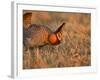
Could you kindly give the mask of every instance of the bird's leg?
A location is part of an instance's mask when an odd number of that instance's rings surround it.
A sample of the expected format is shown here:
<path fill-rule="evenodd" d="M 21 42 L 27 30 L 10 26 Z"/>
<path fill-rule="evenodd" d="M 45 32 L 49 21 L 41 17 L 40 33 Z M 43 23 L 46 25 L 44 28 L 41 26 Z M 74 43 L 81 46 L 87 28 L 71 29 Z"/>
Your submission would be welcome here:
<path fill-rule="evenodd" d="M 39 53 L 39 48 L 37 46 L 36 51 L 36 61 L 38 61 Z"/>
<path fill-rule="evenodd" d="M 27 66 L 30 70 L 31 66 L 31 53 L 29 47 L 26 52 L 27 54 L 28 59 L 27 57 L 28 60 L 27 61 Z"/>

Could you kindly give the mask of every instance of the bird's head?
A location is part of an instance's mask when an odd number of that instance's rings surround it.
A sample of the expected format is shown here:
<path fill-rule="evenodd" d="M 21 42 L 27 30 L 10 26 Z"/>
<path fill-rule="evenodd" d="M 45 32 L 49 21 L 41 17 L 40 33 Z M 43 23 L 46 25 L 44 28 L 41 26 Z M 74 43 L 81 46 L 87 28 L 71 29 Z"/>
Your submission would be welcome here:
<path fill-rule="evenodd" d="M 56 31 L 49 35 L 49 40 L 50 44 L 55 45 L 61 44 L 60 43 L 62 39 L 62 33 L 61 32 L 62 28 L 65 24 L 64 22 Z"/>

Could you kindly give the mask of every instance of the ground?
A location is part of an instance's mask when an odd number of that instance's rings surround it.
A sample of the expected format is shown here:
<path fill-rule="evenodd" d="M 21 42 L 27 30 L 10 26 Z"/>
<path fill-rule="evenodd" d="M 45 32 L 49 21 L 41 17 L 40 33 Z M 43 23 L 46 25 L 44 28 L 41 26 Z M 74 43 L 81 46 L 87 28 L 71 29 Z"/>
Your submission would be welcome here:
<path fill-rule="evenodd" d="M 52 31 L 55 31 L 63 21 L 64 22 L 67 24 L 63 27 L 62 31 L 63 35 L 63 39 L 60 45 L 55 46 L 49 45 L 47 45 L 43 47 L 39 48 L 38 55 L 36 55 L 36 50 L 35 48 L 30 50 L 31 54 L 30 53 L 31 57 L 29 57 L 29 53 L 24 50 L 23 51 L 23 68 L 26 69 L 43 68 L 47 68 L 64 67 L 68 67 L 85 66 L 90 66 L 91 64 L 91 14 L 87 13 L 81 13 L 61 12 L 52 12 L 30 11 L 25 10 L 24 12 L 32 12 L 32 18 L 31 23 L 40 24 L 48 26 Z M 31 64 L 30 65 L 31 67 L 28 66 L 28 64 L 29 60 Z"/>

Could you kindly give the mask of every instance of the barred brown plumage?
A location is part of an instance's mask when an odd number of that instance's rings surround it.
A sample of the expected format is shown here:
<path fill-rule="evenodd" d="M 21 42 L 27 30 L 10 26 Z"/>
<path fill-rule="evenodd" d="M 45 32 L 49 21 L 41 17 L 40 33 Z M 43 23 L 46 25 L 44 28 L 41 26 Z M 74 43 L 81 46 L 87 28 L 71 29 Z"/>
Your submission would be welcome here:
<path fill-rule="evenodd" d="M 50 28 L 44 27 L 46 26 L 40 25 L 32 24 L 29 28 L 25 30 L 24 28 L 24 34 L 23 32 L 24 38 L 24 42 L 25 46 L 29 47 L 40 46 L 41 46 L 48 43 L 48 35 L 52 32 L 48 29 Z"/>
<path fill-rule="evenodd" d="M 59 44 L 61 40 L 61 35 L 62 37 L 61 32 L 62 27 L 66 24 L 64 22 L 60 27 L 59 26 L 57 30 L 53 32 L 54 31 L 50 31 L 52 30 L 50 29 L 46 26 L 45 25 L 33 24 L 31 23 L 31 19 L 32 13 L 27 13 L 23 15 L 23 20 L 24 18 L 23 23 L 23 39 L 24 49 L 26 49 L 22 51 L 26 51 L 24 52 L 28 54 L 28 56 L 27 67 L 30 68 L 31 66 L 31 61 L 32 57 L 31 53 L 34 53 L 32 52 L 31 52 L 30 48 L 35 48 L 36 49 L 36 53 L 35 51 L 34 55 L 36 58 L 36 59 L 37 64 L 40 57 L 39 56 L 39 48 L 40 46 L 44 46 L 48 44 L 54 45 L 58 45 Z"/>
<path fill-rule="evenodd" d="M 61 30 L 65 23 L 64 23 L 54 32 L 53 32 L 47 27 L 43 25 L 39 25 L 35 24 L 30 25 L 28 29 L 23 29 L 23 37 L 24 45 L 29 48 L 32 47 L 38 46 L 36 47 L 42 46 L 48 44 L 56 45 L 59 44 L 60 41 L 58 37 L 62 37 L 60 36 L 59 35 Z"/>

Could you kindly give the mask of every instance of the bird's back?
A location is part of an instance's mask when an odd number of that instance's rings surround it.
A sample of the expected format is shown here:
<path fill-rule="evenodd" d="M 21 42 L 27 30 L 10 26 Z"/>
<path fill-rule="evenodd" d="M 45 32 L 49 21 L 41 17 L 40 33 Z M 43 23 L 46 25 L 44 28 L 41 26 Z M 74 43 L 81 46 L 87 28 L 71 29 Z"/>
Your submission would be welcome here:
<path fill-rule="evenodd" d="M 24 28 L 23 32 L 23 36 L 24 44 L 29 47 L 40 46 L 44 45 L 48 43 L 48 37 L 51 32 L 51 30 L 47 27 L 43 25 L 32 24 L 29 28 L 25 30 Z"/>

